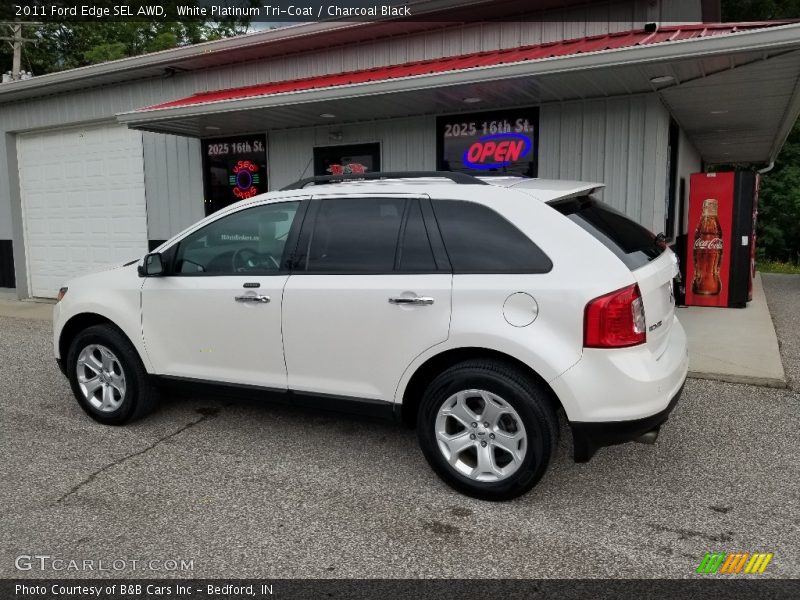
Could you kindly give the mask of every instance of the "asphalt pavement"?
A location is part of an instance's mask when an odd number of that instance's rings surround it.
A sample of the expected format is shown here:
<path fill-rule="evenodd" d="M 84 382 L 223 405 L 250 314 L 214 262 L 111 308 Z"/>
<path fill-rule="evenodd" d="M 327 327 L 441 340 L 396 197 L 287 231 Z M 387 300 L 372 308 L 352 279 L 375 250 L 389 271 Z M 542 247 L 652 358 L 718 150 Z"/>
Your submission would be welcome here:
<path fill-rule="evenodd" d="M 705 380 L 688 380 L 682 399 L 654 446 L 633 444 L 603 449 L 586 465 L 571 462 L 569 431 L 563 426 L 558 454 L 542 482 L 528 495 L 509 503 L 488 503 L 461 496 L 441 483 L 424 462 L 413 432 L 396 424 L 240 399 L 184 396 L 167 397 L 157 413 L 128 427 L 99 426 L 82 413 L 52 358 L 51 325 L 46 321 L 0 318 L 0 577 L 178 576 L 183 577 L 469 577 L 535 578 L 546 577 L 692 577 L 706 551 L 775 553 L 763 577 L 800 577 L 800 276 L 763 275 L 790 388 L 784 390 Z M 95 571 L 71 569 L 77 565 L 88 559 Z"/>

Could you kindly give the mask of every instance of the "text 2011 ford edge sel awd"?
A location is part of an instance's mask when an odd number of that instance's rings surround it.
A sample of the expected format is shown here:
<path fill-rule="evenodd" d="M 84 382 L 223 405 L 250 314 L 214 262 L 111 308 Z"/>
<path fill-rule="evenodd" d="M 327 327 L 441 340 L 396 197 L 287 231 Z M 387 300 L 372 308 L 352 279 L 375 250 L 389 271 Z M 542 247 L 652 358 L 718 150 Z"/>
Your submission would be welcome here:
<path fill-rule="evenodd" d="M 416 426 L 421 447 L 432 468 L 450 485 L 467 494 L 488 499 L 509 499 L 530 490 L 545 473 L 558 439 L 557 411 L 563 410 L 573 432 L 575 460 L 586 461 L 601 446 L 654 435 L 676 403 L 688 371 L 687 340 L 674 312 L 673 277 L 677 274 L 676 259 L 660 238 L 594 197 L 602 185 L 506 177 L 480 179 L 458 174 L 369 174 L 356 181 L 309 180 L 230 206 L 187 229 L 135 264 L 73 279 L 62 291 L 54 315 L 55 353 L 83 410 L 101 423 L 122 424 L 151 411 L 163 380 L 187 380 L 281 392 L 297 403 L 310 398 L 332 407 L 340 403 L 389 412 Z"/>

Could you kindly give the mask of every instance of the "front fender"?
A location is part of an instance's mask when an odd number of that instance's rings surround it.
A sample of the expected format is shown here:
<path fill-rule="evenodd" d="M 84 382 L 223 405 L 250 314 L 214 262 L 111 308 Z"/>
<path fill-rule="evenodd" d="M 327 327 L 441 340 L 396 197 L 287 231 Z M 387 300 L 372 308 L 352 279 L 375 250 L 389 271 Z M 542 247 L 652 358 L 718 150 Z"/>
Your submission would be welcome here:
<path fill-rule="evenodd" d="M 63 359 L 60 350 L 60 342 L 63 331 L 69 322 L 82 315 L 96 315 L 113 323 L 127 336 L 137 351 L 147 371 L 152 374 L 153 369 L 144 347 L 141 322 L 141 290 L 144 280 L 137 275 L 136 264 L 81 277 L 67 282 L 68 292 L 54 308 L 53 327 L 54 352 L 57 359 Z"/>

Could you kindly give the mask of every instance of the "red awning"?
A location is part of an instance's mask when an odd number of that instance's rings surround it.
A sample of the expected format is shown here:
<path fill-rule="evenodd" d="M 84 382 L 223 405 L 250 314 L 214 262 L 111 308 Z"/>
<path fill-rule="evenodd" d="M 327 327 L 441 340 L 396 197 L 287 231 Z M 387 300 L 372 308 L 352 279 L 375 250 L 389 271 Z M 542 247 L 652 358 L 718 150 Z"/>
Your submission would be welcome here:
<path fill-rule="evenodd" d="M 226 101 L 285 93 L 404 78 L 415 76 L 552 58 L 702 38 L 734 34 L 738 32 L 786 24 L 782 22 L 773 21 L 760 23 L 683 25 L 659 28 L 655 33 L 641 30 L 608 34 L 534 45 L 420 61 L 384 67 L 241 87 L 198 93 L 185 98 L 140 109 L 144 111 Z"/>

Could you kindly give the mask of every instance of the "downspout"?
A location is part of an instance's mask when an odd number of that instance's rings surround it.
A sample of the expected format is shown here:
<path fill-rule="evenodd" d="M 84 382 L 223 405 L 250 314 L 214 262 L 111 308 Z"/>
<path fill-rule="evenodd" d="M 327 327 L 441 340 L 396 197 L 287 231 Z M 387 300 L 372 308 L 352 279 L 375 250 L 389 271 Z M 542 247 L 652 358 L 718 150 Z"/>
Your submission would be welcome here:
<path fill-rule="evenodd" d="M 762 169 L 758 170 L 757 171 L 758 174 L 762 175 L 766 173 L 767 173 L 773 169 L 775 165 L 775 161 L 773 159 L 768 165 L 768 166 Z"/>

